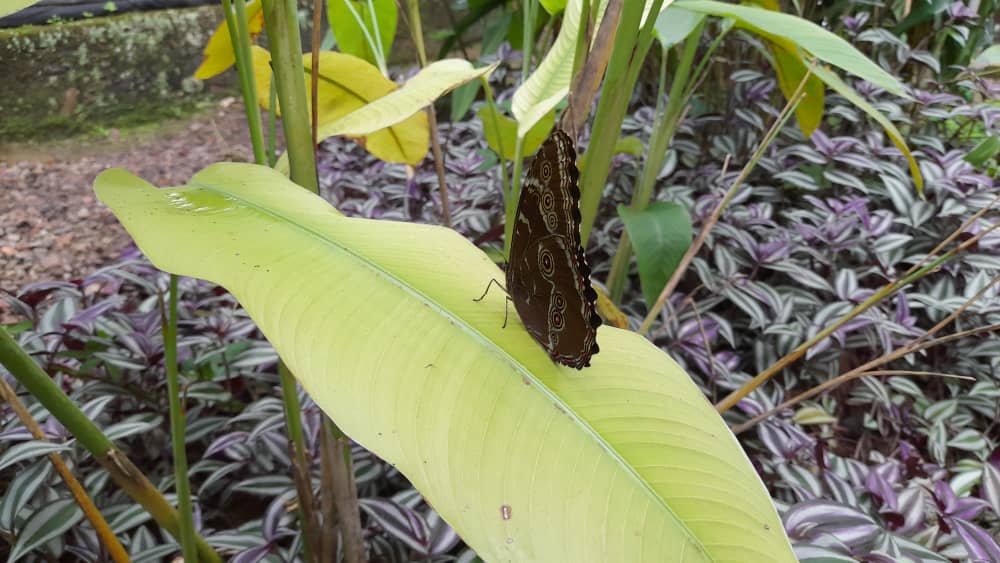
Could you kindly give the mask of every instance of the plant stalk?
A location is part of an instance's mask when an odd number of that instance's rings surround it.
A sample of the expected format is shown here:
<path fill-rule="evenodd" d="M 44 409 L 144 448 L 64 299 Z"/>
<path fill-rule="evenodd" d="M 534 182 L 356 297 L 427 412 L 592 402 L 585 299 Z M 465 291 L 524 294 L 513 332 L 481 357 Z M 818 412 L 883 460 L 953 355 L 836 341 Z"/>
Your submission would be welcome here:
<path fill-rule="evenodd" d="M 590 145 L 584 156 L 584 164 L 580 182 L 581 196 L 581 238 L 585 247 L 594 223 L 609 171 L 618 135 L 612 133 L 619 131 L 643 62 L 653 39 L 653 28 L 663 0 L 652 0 L 647 21 L 641 25 L 641 20 L 645 6 L 645 2 L 625 2 L 605 76 L 604 85 L 594 122 L 593 129 L 602 133 L 592 136 Z"/>
<path fill-rule="evenodd" d="M 255 162 L 260 165 L 267 162 L 264 146 L 262 121 L 257 101 L 256 86 L 252 66 L 252 56 L 250 48 L 250 38 L 245 3 L 241 1 L 223 0 L 223 9 L 233 48 L 245 109 Z"/>
<path fill-rule="evenodd" d="M 438 179 L 441 202 L 441 212 L 444 225 L 450 228 L 452 224 L 449 207 L 449 201 L 445 171 L 444 158 L 441 148 L 439 132 L 435 106 L 432 102 L 427 109 L 429 131 L 436 173 Z M 428 65 L 422 33 L 422 23 L 418 0 L 407 0 L 409 29 L 417 51 L 418 59 L 422 68 Z"/>
<path fill-rule="evenodd" d="M 683 95 L 689 79 L 689 74 L 705 23 L 703 21 L 687 38 L 678 68 L 673 78 L 666 105 L 658 113 L 651 138 L 638 189 L 634 192 L 631 207 L 634 211 L 645 209 L 652 198 L 654 186 L 677 128 L 682 120 L 684 111 L 690 96 Z M 632 254 L 630 239 L 627 231 L 623 230 L 608 277 L 609 296 L 614 302 L 619 303 L 623 294 Z M 665 86 L 668 52 L 665 48 L 662 53 L 658 89 L 658 102 L 662 103 Z"/>
<path fill-rule="evenodd" d="M 301 39 L 297 21 L 295 0 L 262 0 L 266 28 L 271 49 L 273 69 L 289 161 L 290 177 L 294 182 L 315 193 L 319 193 L 315 154 L 312 140 L 308 102 L 303 77 Z"/>
<path fill-rule="evenodd" d="M 84 514 L 94 527 L 96 533 L 102 544 L 107 548 L 109 557 L 117 563 L 126 563 L 130 561 L 128 554 L 82 485 L 77 479 L 58 453 L 54 452 L 46 455 L 66 485 L 74 499 L 81 508 Z M 16 393 L 4 379 L 0 378 L 0 400 L 7 402 L 18 418 L 37 441 L 48 441 L 39 424 L 32 417 L 28 410 L 18 397 Z"/>
<path fill-rule="evenodd" d="M 186 428 L 184 408 L 182 404 L 177 361 L 178 291 L 178 276 L 171 273 L 169 287 L 169 311 L 166 316 L 163 309 L 164 305 L 161 299 L 161 316 L 164 345 L 164 362 L 167 381 L 174 470 L 182 550 L 185 563 L 197 563 L 198 559 L 197 547 L 195 543 L 195 534 L 185 440 Z"/>

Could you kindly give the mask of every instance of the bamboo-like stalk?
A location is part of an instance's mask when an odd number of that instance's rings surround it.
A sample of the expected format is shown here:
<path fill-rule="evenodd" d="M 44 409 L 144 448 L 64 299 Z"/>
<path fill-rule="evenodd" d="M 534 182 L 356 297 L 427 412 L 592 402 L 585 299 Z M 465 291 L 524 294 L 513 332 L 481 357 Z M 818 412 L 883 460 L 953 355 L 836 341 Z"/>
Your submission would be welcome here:
<path fill-rule="evenodd" d="M 186 428 L 184 408 L 181 402 L 177 359 L 178 293 L 178 276 L 171 273 L 168 294 L 168 313 L 163 310 L 165 305 L 161 298 L 160 307 L 163 339 L 164 343 L 164 362 L 166 374 L 173 456 L 173 461 L 182 551 L 185 563 L 198 563 L 198 555 L 195 534 L 186 451 Z"/>
<path fill-rule="evenodd" d="M 582 32 L 579 41 L 585 42 L 577 46 L 576 57 L 583 60 L 574 60 L 574 68 L 580 69 L 574 76 L 567 107 L 562 117 L 562 128 L 568 131 L 574 140 L 578 139 L 579 133 L 590 114 L 592 106 L 610 58 L 610 54 L 617 31 L 622 8 L 623 0 L 609 0 L 604 11 L 603 18 L 594 38 Z M 599 6 L 585 4 L 585 13 L 595 14 Z M 588 18 L 587 29 L 595 17 Z"/>
<path fill-rule="evenodd" d="M 74 499 L 81 508 L 85 516 L 92 524 L 101 543 L 107 548 L 109 556 L 117 563 L 128 563 L 130 559 L 124 548 L 83 487 L 58 453 L 53 452 L 46 455 L 66 485 Z M 28 410 L 18 397 L 16 393 L 4 379 L 0 378 L 0 400 L 5 401 L 9 404 L 17 417 L 37 441 L 48 441 L 39 424 L 33 419 Z"/>
<path fill-rule="evenodd" d="M 310 122 L 308 101 L 303 78 L 301 40 L 297 21 L 295 0 L 261 0 L 272 57 L 273 80 L 282 114 L 282 122 L 289 159 L 290 177 L 292 181 L 315 193 L 319 193 L 315 153 Z M 316 535 L 315 501 L 312 492 L 309 460 L 306 452 L 296 380 L 284 363 L 279 361 L 279 373 L 285 409 L 286 426 L 293 451 L 293 476 L 299 498 L 305 558 L 311 561 L 318 545 Z"/>
<path fill-rule="evenodd" d="M 241 1 L 223 0 L 222 5 L 233 48 L 250 135 L 255 162 L 259 164 L 267 163 L 263 140 L 262 121 L 257 102 L 256 87 L 252 67 L 252 56 L 250 48 L 250 40 L 245 2 Z"/>
<path fill-rule="evenodd" d="M 449 207 L 449 200 L 445 173 L 444 158 L 440 143 L 440 137 L 434 104 L 432 102 L 427 108 L 429 132 L 436 173 L 439 185 L 442 210 L 442 217 L 444 225 L 450 228 L 452 224 Z M 422 21 L 417 0 L 407 0 L 409 30 L 417 51 L 418 59 L 422 68 L 428 65 L 422 33 Z"/>
<path fill-rule="evenodd" d="M 147 510 L 156 522 L 176 538 L 180 539 L 180 526 L 178 513 L 146 477 L 97 427 L 62 390 L 30 357 L 5 330 L 0 330 L 0 363 L 61 423 L 70 431 L 81 445 L 90 452 L 101 466 L 108 471 L 113 481 L 132 498 Z M 221 563 L 223 559 L 200 537 L 196 537 L 200 560 L 209 563 Z"/>
<path fill-rule="evenodd" d="M 620 130 L 640 69 L 653 39 L 653 28 L 664 0 L 652 0 L 647 21 L 643 25 L 641 21 L 646 2 L 624 2 L 604 81 L 604 85 L 592 129 L 602 133 L 593 136 L 584 157 L 584 164 L 580 179 L 581 201 L 581 236 L 585 246 L 595 219 L 605 185 L 618 135 L 612 133 Z"/>
<path fill-rule="evenodd" d="M 510 184 L 505 194 L 504 256 L 509 256 L 516 211 L 520 193 L 521 172 L 523 164 L 523 138 L 518 135 L 515 141 L 513 160 L 513 171 L 510 177 Z M 519 81 L 522 86 L 530 73 L 535 38 L 534 33 L 534 24 L 538 7 L 538 0 L 525 0 L 522 6 L 523 15 L 522 22 L 522 70 Z M 501 163 L 504 158 L 501 154 Z"/>
<path fill-rule="evenodd" d="M 308 103 L 303 76 L 301 42 L 297 21 L 295 0 L 262 0 L 265 25 L 271 49 L 273 70 L 289 161 L 290 177 L 294 182 L 315 193 L 319 193 L 315 157 L 312 142 Z"/>
<path fill-rule="evenodd" d="M 366 562 L 364 541 L 359 514 L 359 503 L 351 456 L 350 440 L 334 423 L 324 423 L 322 430 L 331 446 L 324 453 L 339 459 L 329 459 L 327 464 L 332 472 L 331 478 L 335 485 L 332 491 L 333 501 L 336 507 L 336 513 L 341 516 L 340 524 L 343 542 L 344 563 L 362 563 Z"/>
<path fill-rule="evenodd" d="M 635 191 L 630 205 L 633 211 L 638 211 L 646 208 L 652 198 L 655 181 L 662 167 L 666 154 L 677 128 L 682 120 L 689 97 L 683 96 L 700 39 L 703 22 L 687 38 L 677 70 L 672 79 L 671 87 L 665 106 L 661 106 L 665 88 L 666 74 L 666 65 L 669 51 L 664 49 L 662 53 L 658 90 L 658 111 L 638 187 Z M 623 230 L 609 273 L 607 283 L 610 298 L 617 303 L 622 297 L 632 254 L 632 249 L 628 232 Z"/>

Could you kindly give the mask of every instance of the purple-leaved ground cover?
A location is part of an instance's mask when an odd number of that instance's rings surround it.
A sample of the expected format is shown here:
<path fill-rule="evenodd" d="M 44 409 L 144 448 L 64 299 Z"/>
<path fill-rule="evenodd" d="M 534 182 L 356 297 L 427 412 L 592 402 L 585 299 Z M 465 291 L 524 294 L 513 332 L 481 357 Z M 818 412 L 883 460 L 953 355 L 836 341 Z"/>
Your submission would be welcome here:
<path fill-rule="evenodd" d="M 828 93 L 824 123 L 808 140 L 791 124 L 783 130 L 717 224 L 651 333 L 652 340 L 682 364 L 712 401 L 735 389 L 907 269 L 970 216 L 999 196 L 996 160 L 975 166 L 964 158 L 978 140 L 998 132 L 1000 82 L 968 75 L 938 84 L 929 77 L 941 71 L 937 58 L 873 24 L 870 11 L 840 17 L 840 30 L 890 71 L 908 78 L 912 103 L 861 81 L 852 84 L 905 132 L 926 180 L 926 198 L 916 196 L 904 159 L 880 129 L 844 99 Z M 892 368 L 968 375 L 977 381 L 902 377 L 862 378 L 772 418 L 739 437 L 774 498 L 799 557 L 805 561 L 1000 561 L 1000 431 L 1000 337 L 986 332 L 903 358 Z M 238 303 L 224 289 L 186 278 L 180 282 L 180 358 L 187 381 L 188 435 L 197 529 L 217 548 L 237 562 L 292 560 L 300 547 L 275 354 Z M 34 283 L 7 300 L 27 320 L 16 328 L 18 340 L 108 434 L 115 438 L 163 490 L 172 490 L 163 350 L 157 299 L 169 280 L 132 249 L 121 261 L 78 281 Z M 990 233 L 975 248 L 850 322 L 724 416 L 735 425 L 781 401 L 909 341 L 949 314 L 1000 273 L 1000 236 Z M 771 73 L 755 70 L 745 45 L 726 78 L 724 104 L 697 103 L 681 125 L 657 182 L 655 200 L 676 202 L 689 209 L 696 229 L 706 220 L 758 143 L 782 102 Z M 395 469 L 356 445 L 352 451 L 369 557 L 374 561 L 475 561 L 475 556 Z M 326 140 L 318 158 L 322 194 L 348 216 L 441 223 L 437 178 L 430 158 L 414 169 L 379 162 L 350 140 Z M 483 246 L 501 247 L 503 199 L 497 158 L 487 149 L 479 122 L 472 120 L 440 125 L 449 197 L 455 229 Z M 68 446 L 64 453 L 136 561 L 161 561 L 179 550 L 142 510 L 108 482 L 108 476 L 37 403 L 23 396 L 51 441 Z M 0 498 L 0 532 L 21 529 L 53 499 L 68 497 L 28 433 L 2 409 L 0 477 L 9 484 Z M 617 155 L 588 250 L 596 282 L 603 282 L 623 227 L 615 207 L 628 201 L 640 169 L 636 157 Z M 62 552 L 86 561 L 102 560 L 101 546 L 89 525 L 82 522 L 61 532 Z M 1000 322 L 1000 297 L 995 287 L 958 318 L 956 330 Z M 491 77 L 500 106 L 509 105 L 518 54 L 504 45 L 494 57 L 506 63 Z M 621 132 L 648 141 L 655 117 L 652 100 L 638 96 Z M 977 22 L 967 6 L 956 2 L 936 26 L 959 34 Z M 307 446 L 317 460 L 320 410 L 302 395 Z M 633 275 L 621 306 L 635 327 L 647 308 Z M 966 229 L 965 237 L 981 232 L 1000 218 L 992 211 Z M 68 521 L 81 521 L 69 504 Z"/>

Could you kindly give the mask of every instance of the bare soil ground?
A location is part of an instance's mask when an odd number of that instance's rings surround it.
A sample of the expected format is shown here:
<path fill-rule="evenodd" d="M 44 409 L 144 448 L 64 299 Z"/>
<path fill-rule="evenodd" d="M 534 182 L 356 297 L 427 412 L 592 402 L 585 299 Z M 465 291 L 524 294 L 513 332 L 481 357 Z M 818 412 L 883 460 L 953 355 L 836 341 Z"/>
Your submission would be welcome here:
<path fill-rule="evenodd" d="M 216 161 L 252 161 L 252 154 L 243 105 L 229 97 L 210 109 L 186 119 L 166 122 L 124 133 L 111 129 L 105 138 L 61 141 L 39 145 L 0 145 L 0 290 L 16 293 L 20 287 L 31 282 L 76 279 L 114 261 L 132 241 L 110 212 L 96 199 L 92 187 L 94 178 L 103 170 L 113 167 L 124 168 L 159 186 L 181 185 L 200 169 Z M 0 318 L 5 304 L 0 299 Z"/>

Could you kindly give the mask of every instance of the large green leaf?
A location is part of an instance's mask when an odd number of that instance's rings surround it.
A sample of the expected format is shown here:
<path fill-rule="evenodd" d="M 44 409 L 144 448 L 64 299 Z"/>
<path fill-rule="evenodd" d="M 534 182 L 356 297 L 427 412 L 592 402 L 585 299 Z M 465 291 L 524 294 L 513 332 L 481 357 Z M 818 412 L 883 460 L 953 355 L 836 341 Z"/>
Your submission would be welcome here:
<path fill-rule="evenodd" d="M 648 304 L 653 304 L 677 267 L 692 241 L 693 230 L 688 210 L 673 202 L 656 202 L 639 211 L 635 211 L 623 205 L 618 206 L 618 212 L 624 223 L 635 250 L 643 294 Z"/>
<path fill-rule="evenodd" d="M 805 19 L 787 14 L 753 6 L 725 3 L 712 0 L 675 0 L 674 6 L 701 13 L 735 19 L 743 26 L 777 43 L 790 42 L 821 60 L 845 70 L 900 96 L 906 95 L 902 85 L 899 81 L 866 57 L 848 42 L 835 34 Z"/>
<path fill-rule="evenodd" d="M 452 230 L 434 226 L 342 217 L 324 201 L 263 166 L 225 163 L 213 165 L 194 176 L 188 186 L 159 190 L 124 170 L 107 170 L 96 179 L 96 195 L 110 207 L 154 263 L 164 270 L 219 282 L 238 298 L 307 391 L 349 436 L 398 468 L 486 561 L 548 562 L 795 561 L 770 497 L 732 433 L 686 374 L 663 352 L 635 333 L 602 326 L 598 333 L 601 350 L 583 372 L 553 364 L 512 313 L 504 329 L 505 295 L 494 289 L 483 302 L 474 302 L 490 281 L 504 276 L 483 252 Z"/>
<path fill-rule="evenodd" d="M 388 58 L 396 31 L 398 16 L 397 6 L 395 0 L 327 0 L 327 14 L 331 29 L 337 41 L 337 45 L 341 52 L 359 57 L 373 64 L 378 64 L 378 59 L 372 49 L 372 45 L 380 45 L 383 59 Z M 374 12 L 369 7 L 374 7 Z"/>
<path fill-rule="evenodd" d="M 906 144 L 905 140 L 900 132 L 891 121 L 838 76 L 835 72 L 823 66 L 810 61 L 806 61 L 807 65 L 813 74 L 819 77 L 828 86 L 866 113 L 884 128 L 891 140 L 907 159 L 912 177 L 918 193 L 923 194 L 923 179 L 918 164 Z"/>
<path fill-rule="evenodd" d="M 517 123 L 512 119 L 495 110 L 493 106 L 483 105 L 477 113 L 483 125 L 484 136 L 490 149 L 507 161 L 513 161 L 517 132 Z M 548 136 L 555 124 L 555 113 L 553 110 L 536 123 L 528 132 L 525 137 L 522 151 L 524 156 L 529 156 L 535 153 Z"/>
<path fill-rule="evenodd" d="M 19 11 L 32 5 L 38 2 L 40 0 L 2 0 L 0 3 L 0 18 Z"/>
<path fill-rule="evenodd" d="M 706 17 L 704 14 L 683 9 L 673 5 L 669 2 L 664 2 L 664 6 L 657 18 L 654 31 L 663 48 L 670 48 L 687 38 L 702 21 Z"/>
<path fill-rule="evenodd" d="M 401 122 L 429 105 L 442 95 L 463 84 L 487 75 L 495 69 L 498 63 L 476 69 L 467 61 L 459 59 L 445 59 L 430 64 L 409 80 L 403 86 L 332 122 L 319 127 L 318 134 L 320 139 L 338 135 L 363 136 Z"/>
<path fill-rule="evenodd" d="M 552 46 L 536 69 L 514 94 L 512 101 L 512 112 L 518 122 L 518 136 L 523 137 L 540 120 L 568 95 L 571 81 L 583 5 L 582 0 L 568 0 L 565 9 L 559 33 Z M 596 10 L 602 16 L 608 0 L 592 0 L 592 10 Z M 599 26 L 600 18 L 598 18 L 595 29 Z"/>

